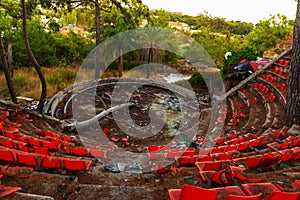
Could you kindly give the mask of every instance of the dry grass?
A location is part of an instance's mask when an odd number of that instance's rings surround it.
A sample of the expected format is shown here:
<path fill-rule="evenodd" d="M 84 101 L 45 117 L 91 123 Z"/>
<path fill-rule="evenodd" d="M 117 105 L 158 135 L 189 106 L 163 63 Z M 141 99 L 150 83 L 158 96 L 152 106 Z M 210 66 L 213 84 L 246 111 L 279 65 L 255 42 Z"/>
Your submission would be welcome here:
<path fill-rule="evenodd" d="M 65 68 L 59 67 L 52 67 L 50 68 L 41 68 L 44 74 L 47 82 L 47 98 L 49 99 L 58 92 L 71 85 L 75 84 L 76 75 L 81 75 L 77 77 L 77 83 L 88 80 L 92 80 L 94 76 L 94 70 L 88 69 L 81 69 L 78 67 L 69 67 Z M 23 68 L 15 69 L 13 79 L 15 91 L 18 96 L 28 97 L 37 100 L 40 98 L 41 90 L 41 83 L 35 70 L 32 66 L 31 68 Z M 144 70 L 140 69 L 136 70 L 132 70 L 124 72 L 122 77 L 127 78 L 146 78 L 146 67 Z M 10 95 L 7 86 L 5 78 L 3 71 L 0 75 L 0 98 L 10 98 Z M 157 74 L 163 74 L 170 73 L 168 70 L 166 73 L 165 69 L 155 69 L 150 71 L 150 78 L 154 80 L 161 81 L 165 80 Z M 101 78 L 118 77 L 118 70 L 107 70 L 102 74 Z"/>
<path fill-rule="evenodd" d="M 49 99 L 58 92 L 74 84 L 75 80 L 79 67 L 69 67 L 65 68 L 59 67 L 52 67 L 50 68 L 42 68 L 45 77 L 47 82 L 47 98 Z M 18 96 L 29 97 L 37 100 L 40 98 L 41 90 L 41 86 L 40 81 L 36 72 L 33 67 L 31 68 L 23 68 L 15 69 L 14 73 L 14 77 L 13 79 L 15 91 Z M 10 98 L 10 95 L 7 86 L 4 73 L 2 72 L 0 75 L 0 98 Z M 91 80 L 94 76 L 94 70 L 82 70 L 86 72 L 81 71 L 80 75 L 86 76 L 82 80 Z M 102 78 L 117 77 L 118 74 L 116 70 L 106 70 L 102 76 Z"/>
<path fill-rule="evenodd" d="M 14 77 L 13 79 L 15 91 L 17 95 L 18 96 L 31 97 L 29 98 L 39 99 L 41 92 L 41 85 L 37 74 L 34 68 L 19 68 L 21 69 L 16 69 L 14 72 Z M 47 80 L 47 99 L 51 97 L 60 90 L 73 84 L 75 82 L 71 81 L 62 83 L 53 84 L 49 84 Z M 69 68 L 53 67 L 55 68 L 42 68 L 42 70 L 45 76 L 46 80 L 48 79 L 49 76 L 58 74 L 63 71 L 71 71 L 77 74 L 78 68 L 71 67 Z M 5 73 L 1 73 L 0 76 L 0 97 L 5 98 L 9 98 L 9 95 L 4 74 Z"/>

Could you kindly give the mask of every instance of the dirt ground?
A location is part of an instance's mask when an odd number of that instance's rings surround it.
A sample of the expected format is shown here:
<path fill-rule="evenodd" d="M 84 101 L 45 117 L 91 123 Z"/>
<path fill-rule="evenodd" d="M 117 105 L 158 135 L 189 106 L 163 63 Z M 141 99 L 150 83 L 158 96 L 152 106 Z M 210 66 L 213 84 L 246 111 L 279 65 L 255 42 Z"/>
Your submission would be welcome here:
<path fill-rule="evenodd" d="M 210 109 L 211 105 L 204 101 L 190 102 L 180 94 L 175 94 L 171 91 L 155 86 L 148 85 L 139 87 L 138 91 L 130 95 L 129 102 L 134 102 L 136 106 L 130 107 L 129 112 L 132 122 L 121 119 L 115 120 L 113 115 L 109 114 L 100 120 L 98 126 L 85 127 L 84 134 L 79 131 L 68 131 L 61 127 L 61 120 L 69 120 L 72 116 L 72 109 L 70 105 L 65 115 L 62 111 L 72 94 L 68 94 L 57 106 L 56 115 L 59 119 L 37 115 L 25 110 L 18 108 L 21 115 L 29 114 L 31 122 L 20 120 L 15 113 L 16 106 L 4 103 L 0 104 L 1 111 L 10 110 L 9 121 L 23 125 L 19 128 L 22 133 L 36 137 L 42 130 L 50 130 L 68 136 L 73 136 L 75 145 L 88 147 L 95 144 L 128 152 L 128 157 L 124 158 L 124 154 L 114 150 L 108 151 L 105 158 L 89 158 L 94 161 L 91 168 L 88 172 L 80 171 L 69 171 L 61 169 L 51 170 L 35 167 L 33 172 L 27 177 L 22 177 L 22 173 L 11 176 L 6 175 L 1 179 L 2 185 L 23 187 L 21 193 L 44 195 L 58 200 L 71 199 L 167 199 L 167 190 L 179 188 L 184 184 L 194 185 L 207 188 L 208 184 L 201 180 L 198 171 L 194 165 L 179 166 L 177 162 L 169 162 L 165 168 L 169 169 L 164 173 L 154 173 L 151 169 L 158 163 L 153 163 L 144 158 L 138 161 L 143 163 L 143 173 L 139 174 L 117 173 L 112 173 L 104 169 L 107 164 L 113 162 L 136 162 L 130 153 L 143 155 L 147 154 L 147 148 L 151 145 L 168 145 L 175 141 L 189 143 L 193 136 L 204 137 L 210 133 L 209 124 L 214 112 Z M 237 133 L 241 135 L 248 133 L 255 133 L 262 128 L 263 123 L 266 119 L 264 105 L 259 102 L 255 108 L 248 108 L 239 96 L 234 96 L 233 101 L 238 102 L 243 106 L 242 111 L 247 115 L 234 127 L 228 125 L 233 112 L 229 109 L 224 127 L 219 130 L 219 137 L 226 137 L 230 133 Z M 286 168 L 275 166 L 259 169 L 248 169 L 241 173 L 249 178 L 263 178 L 263 182 L 277 183 L 286 191 L 294 191 L 290 185 L 294 180 L 300 179 L 299 162 L 287 163 Z M 111 106 L 110 97 L 116 86 L 111 84 L 96 91 L 97 95 L 95 102 L 97 115 Z M 141 126 L 147 126 L 155 119 L 159 121 L 162 119 L 161 111 L 166 113 L 166 119 L 159 133 L 149 135 L 145 131 L 138 134 L 127 134 L 134 132 L 133 122 Z M 78 113 L 83 113 L 90 106 L 86 103 L 89 98 L 93 101 L 93 97 L 84 94 L 76 97 L 75 106 L 78 102 Z M 192 130 L 177 128 L 183 121 L 193 122 L 195 106 L 200 113 L 197 127 Z M 265 145 L 253 150 L 242 152 L 242 157 L 269 151 Z M 179 105 L 179 102 L 183 102 L 189 114 L 184 113 L 181 118 L 183 111 L 167 105 Z M 12 167 L 18 164 L 2 161 L 0 165 Z M 252 114 L 260 110 L 261 115 L 255 115 L 256 123 L 249 123 L 253 118 Z M 75 116 L 79 121 L 86 120 L 89 116 L 84 115 Z M 56 152 L 56 156 L 75 157 L 60 152 Z M 4 199 L 21 199 L 18 195 L 2 198 Z M 198 91 L 197 96 L 206 95 L 208 91 Z M 235 180 L 236 186 L 248 182 Z M 150 109 L 157 111 L 151 120 Z M 118 138 L 118 141 L 107 143 L 112 138 Z M 120 124 L 129 128 L 126 130 L 120 128 Z M 191 134 L 184 135 L 184 130 Z M 125 113 L 122 109 L 116 112 Z M 21 197 L 25 199 L 30 197 Z"/>

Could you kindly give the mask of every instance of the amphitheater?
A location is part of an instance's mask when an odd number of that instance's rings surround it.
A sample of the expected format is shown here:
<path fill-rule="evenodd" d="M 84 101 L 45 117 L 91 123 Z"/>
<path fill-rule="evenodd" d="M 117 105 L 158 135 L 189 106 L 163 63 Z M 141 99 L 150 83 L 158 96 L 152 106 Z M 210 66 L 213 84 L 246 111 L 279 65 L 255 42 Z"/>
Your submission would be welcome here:
<path fill-rule="evenodd" d="M 112 115 L 107 114 L 98 119 L 101 129 L 90 126 L 83 127 L 87 133 L 83 137 L 76 132 L 72 118 L 81 116 L 73 116 L 71 111 L 94 90 L 97 94 L 95 101 L 97 114 L 110 109 L 111 92 L 116 86 L 118 79 L 103 79 L 96 82 L 96 88 L 86 83 L 68 88 L 54 96 L 45 108 L 49 115 L 40 115 L 7 102 L 0 102 L 0 197 L 5 200 L 20 199 L 28 200 L 99 199 L 116 199 L 129 200 L 133 199 L 206 200 L 262 199 L 275 200 L 293 200 L 300 199 L 300 126 L 286 127 L 284 123 L 284 108 L 288 91 L 287 84 L 290 77 L 289 68 L 291 57 L 291 48 L 290 48 L 222 96 L 226 103 L 219 102 L 215 111 L 210 104 L 199 100 L 201 115 L 199 126 L 196 128 L 194 140 L 188 145 L 182 136 L 177 141 L 165 133 L 168 127 L 163 127 L 161 133 L 147 139 L 142 139 L 129 136 L 117 126 Z M 149 120 L 147 106 L 155 101 L 163 104 L 164 97 L 173 95 L 171 89 L 167 89 L 154 84 L 150 81 L 140 80 L 142 85 L 130 100 L 130 113 L 134 122 L 146 125 Z M 137 164 L 129 155 L 126 162 L 131 161 L 132 165 L 122 168 L 120 163 L 125 162 L 122 151 L 145 155 Z M 204 137 L 210 132 L 216 130 L 221 134 L 216 138 Z M 185 89 L 175 88 L 179 96 L 189 95 Z M 180 111 L 170 108 L 169 116 L 175 116 Z M 214 130 L 210 130 L 209 123 L 214 116 L 215 118 Z M 131 84 L 133 80 L 127 79 L 122 84 Z M 88 108 L 82 105 L 77 113 Z M 221 130 L 217 129 L 220 123 L 225 125 Z M 175 125 L 175 120 L 170 124 Z M 87 120 L 84 116 L 81 120 Z M 127 124 L 125 119 L 122 123 Z"/>

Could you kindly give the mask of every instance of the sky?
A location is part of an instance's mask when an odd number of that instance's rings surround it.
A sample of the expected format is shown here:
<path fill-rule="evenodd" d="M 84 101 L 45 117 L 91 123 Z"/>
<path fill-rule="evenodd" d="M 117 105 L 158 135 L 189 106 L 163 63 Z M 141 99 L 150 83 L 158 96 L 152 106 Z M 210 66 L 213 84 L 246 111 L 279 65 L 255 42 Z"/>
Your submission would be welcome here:
<path fill-rule="evenodd" d="M 229 21 L 233 20 L 235 21 L 237 20 L 247 22 L 251 22 L 255 24 L 261 20 L 270 18 L 270 14 L 281 14 L 286 16 L 290 19 L 295 19 L 297 3 L 295 0 L 143 0 L 143 3 L 147 5 L 151 9 L 159 9 L 161 8 L 167 11 L 174 12 L 183 12 L 181 13 L 195 16 L 199 13 L 203 13 L 206 11 L 213 17 L 224 18 Z"/>

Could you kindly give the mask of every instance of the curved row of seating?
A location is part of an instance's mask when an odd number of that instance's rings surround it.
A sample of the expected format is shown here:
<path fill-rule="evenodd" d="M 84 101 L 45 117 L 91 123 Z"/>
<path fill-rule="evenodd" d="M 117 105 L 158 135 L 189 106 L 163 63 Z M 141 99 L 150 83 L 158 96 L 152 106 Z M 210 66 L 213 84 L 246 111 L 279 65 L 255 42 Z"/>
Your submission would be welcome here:
<path fill-rule="evenodd" d="M 283 127 L 284 116 L 282 115 L 282 111 L 286 102 L 286 98 L 288 90 L 287 86 L 287 82 L 290 76 L 289 71 L 290 56 L 285 55 L 272 65 L 265 72 L 260 74 L 250 83 L 244 88 L 239 89 L 235 95 L 229 98 L 229 108 L 232 112 L 226 116 L 227 120 L 233 119 L 241 109 L 237 105 L 242 99 L 244 108 L 248 109 L 247 122 L 239 132 L 233 129 L 225 136 L 215 139 L 214 147 L 197 150 L 193 164 L 197 169 L 202 182 L 202 186 L 210 187 L 209 189 L 201 187 L 197 187 L 189 185 L 183 185 L 181 189 L 169 189 L 168 194 L 169 199 L 201 199 L 205 196 L 209 199 L 279 199 L 291 199 L 295 200 L 300 198 L 299 180 L 294 180 L 291 185 L 294 191 L 287 191 L 277 184 L 266 182 L 263 178 L 259 178 L 259 173 L 288 169 L 296 172 L 299 165 L 300 158 L 300 150 L 299 135 L 289 133 L 289 127 Z M 258 176 L 247 177 L 250 171 L 258 174 Z M 227 124 L 224 129 L 233 125 L 233 123 Z M 260 120 L 260 123 L 253 121 L 256 119 Z M 240 125 L 236 122 L 237 130 Z M 228 135 L 235 135 L 232 138 Z M 250 131 L 249 127 L 254 127 Z M 238 181 L 240 186 L 236 186 Z M 222 194 L 217 192 L 222 190 Z"/>
<path fill-rule="evenodd" d="M 207 200 L 217 200 L 221 199 L 230 200 L 243 200 L 241 199 L 260 200 L 265 192 L 270 194 L 265 197 L 265 200 L 284 200 L 282 199 L 296 200 L 299 198 L 300 192 L 283 192 L 280 186 L 274 184 L 268 183 L 253 183 L 251 184 L 242 184 L 241 188 L 237 186 L 230 186 L 219 188 L 206 189 L 204 188 L 188 185 L 187 184 L 182 186 L 181 189 L 174 189 L 168 190 L 168 194 L 169 200 L 199 200 L 203 199 L 203 197 Z"/>

